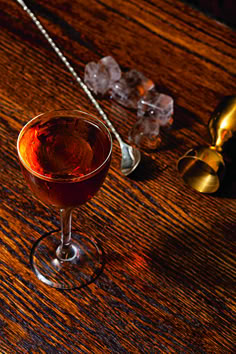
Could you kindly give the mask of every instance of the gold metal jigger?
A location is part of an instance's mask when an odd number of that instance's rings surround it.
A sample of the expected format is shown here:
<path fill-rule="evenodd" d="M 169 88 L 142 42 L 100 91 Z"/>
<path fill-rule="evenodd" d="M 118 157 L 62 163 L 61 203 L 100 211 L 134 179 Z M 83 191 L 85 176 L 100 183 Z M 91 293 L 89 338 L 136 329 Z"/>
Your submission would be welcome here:
<path fill-rule="evenodd" d="M 180 174 L 186 183 L 194 189 L 203 193 L 213 193 L 217 191 L 223 178 L 225 170 L 225 166 L 224 149 L 227 143 L 234 135 L 236 131 L 236 96 L 226 96 L 213 113 L 209 121 L 208 126 L 211 137 L 211 144 L 212 145 L 189 150 L 183 157 L 181 157 L 177 163 L 177 167 Z"/>

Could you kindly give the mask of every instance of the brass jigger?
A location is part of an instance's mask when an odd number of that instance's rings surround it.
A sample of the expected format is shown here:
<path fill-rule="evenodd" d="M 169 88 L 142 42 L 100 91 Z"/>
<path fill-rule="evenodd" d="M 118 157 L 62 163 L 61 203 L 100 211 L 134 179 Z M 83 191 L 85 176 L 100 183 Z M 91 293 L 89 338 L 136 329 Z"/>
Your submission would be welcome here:
<path fill-rule="evenodd" d="M 225 170 L 225 162 L 224 149 L 227 143 L 234 135 L 236 131 L 236 96 L 226 96 L 216 109 L 209 120 L 208 126 L 212 141 L 210 146 L 207 146 L 189 150 L 182 158 L 180 158 L 177 164 L 178 171 L 186 183 L 194 189 L 203 193 L 213 193 L 217 191 L 223 178 Z"/>

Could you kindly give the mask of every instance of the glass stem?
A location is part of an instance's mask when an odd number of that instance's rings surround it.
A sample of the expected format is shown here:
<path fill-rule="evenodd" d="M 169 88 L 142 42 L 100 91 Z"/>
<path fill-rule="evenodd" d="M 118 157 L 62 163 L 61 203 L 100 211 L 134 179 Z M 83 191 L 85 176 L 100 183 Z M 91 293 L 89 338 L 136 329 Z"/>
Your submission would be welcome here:
<path fill-rule="evenodd" d="M 60 209 L 61 227 L 61 243 L 56 252 L 57 256 L 60 260 L 68 261 L 72 259 L 75 255 L 75 251 L 72 245 L 71 240 L 71 229 L 72 213 L 72 209 L 68 208 L 70 209 Z"/>

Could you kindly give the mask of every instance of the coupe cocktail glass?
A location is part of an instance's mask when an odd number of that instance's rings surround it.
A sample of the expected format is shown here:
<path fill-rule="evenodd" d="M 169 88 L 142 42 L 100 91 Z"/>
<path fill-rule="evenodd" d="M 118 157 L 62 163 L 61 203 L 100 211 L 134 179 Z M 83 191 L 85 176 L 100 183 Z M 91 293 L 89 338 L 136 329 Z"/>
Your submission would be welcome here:
<path fill-rule="evenodd" d="M 33 247 L 31 254 L 31 262 L 34 272 L 41 281 L 53 287 L 64 289 L 78 288 L 86 285 L 94 280 L 101 271 L 103 263 L 102 251 L 95 240 L 86 236 L 83 232 L 75 233 L 71 231 L 71 221 L 73 209 L 85 203 L 92 198 L 102 185 L 109 169 L 111 159 L 112 145 L 111 135 L 105 125 L 96 118 L 89 114 L 78 110 L 59 110 L 44 113 L 37 116 L 27 123 L 20 132 L 17 143 L 17 148 L 22 172 L 27 183 L 33 194 L 38 199 L 48 206 L 59 209 L 61 217 L 61 230 L 52 232 L 42 236 Z"/>

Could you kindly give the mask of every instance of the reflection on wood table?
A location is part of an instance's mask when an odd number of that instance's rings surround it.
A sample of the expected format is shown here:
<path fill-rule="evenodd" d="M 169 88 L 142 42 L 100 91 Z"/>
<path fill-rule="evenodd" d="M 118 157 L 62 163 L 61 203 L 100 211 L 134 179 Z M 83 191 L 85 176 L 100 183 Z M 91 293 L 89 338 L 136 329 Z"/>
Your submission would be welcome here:
<path fill-rule="evenodd" d="M 162 140 L 158 150 L 142 149 L 142 163 L 130 177 L 124 177 L 119 171 L 120 153 L 118 142 L 114 139 L 112 164 L 104 185 L 91 201 L 73 212 L 74 228 L 83 230 L 100 241 L 106 254 L 106 263 L 102 273 L 95 282 L 80 290 L 58 291 L 40 282 L 32 272 L 29 261 L 30 251 L 35 241 L 46 232 L 59 228 L 58 211 L 48 208 L 32 197 L 21 174 L 16 151 L 17 136 L 22 126 L 38 113 L 61 108 L 79 108 L 98 115 L 96 109 L 26 13 L 16 1 L 0 1 L 0 183 L 0 353 L 234 353 L 235 335 L 234 329 L 235 307 L 235 260 L 233 246 L 236 233 L 236 175 L 234 150 L 221 188 L 215 194 L 200 194 L 184 184 L 176 169 L 176 161 L 190 148 L 210 143 L 207 126 L 211 114 L 221 99 L 236 92 L 235 78 L 236 66 L 235 32 L 230 28 L 210 18 L 180 1 L 161 0 L 157 2 L 141 0 L 64 1 L 26 0 L 27 5 L 31 8 L 82 78 L 86 64 L 111 54 L 125 71 L 134 68 L 154 81 L 158 90 L 175 98 L 174 123 L 171 129 L 159 132 Z M 136 112 L 125 108 L 107 98 L 98 97 L 98 101 L 126 142 L 130 130 L 136 120 Z"/>

